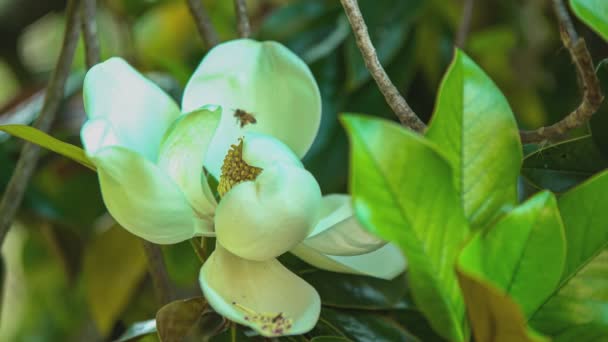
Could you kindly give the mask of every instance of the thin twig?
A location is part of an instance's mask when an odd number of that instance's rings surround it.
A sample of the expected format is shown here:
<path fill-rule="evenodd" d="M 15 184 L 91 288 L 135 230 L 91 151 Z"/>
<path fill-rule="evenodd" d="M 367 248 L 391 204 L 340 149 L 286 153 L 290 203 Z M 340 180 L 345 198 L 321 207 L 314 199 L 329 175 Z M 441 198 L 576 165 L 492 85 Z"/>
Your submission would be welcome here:
<path fill-rule="evenodd" d="M 187 0 L 188 6 L 197 28 L 201 37 L 207 46 L 210 48 L 218 44 L 219 42 L 218 34 L 214 28 L 201 0 Z"/>
<path fill-rule="evenodd" d="M 201 262 L 204 263 L 205 259 L 206 259 L 205 254 L 204 247 L 205 239 L 204 237 L 200 238 L 196 237 L 190 238 L 190 242 L 192 246 L 195 253 Z"/>
<path fill-rule="evenodd" d="M 234 0 L 234 4 L 238 22 L 238 30 L 240 38 L 248 38 L 250 35 L 250 25 L 245 0 Z"/>
<path fill-rule="evenodd" d="M 54 120 L 64 95 L 65 84 L 71 67 L 80 32 L 80 23 L 79 12 L 80 0 L 69 0 L 66 11 L 67 18 L 61 51 L 56 66 L 52 73 L 46 92 L 44 103 L 40 114 L 34 123 L 35 127 L 45 132 L 49 130 L 51 125 Z M 22 148 L 20 157 L 0 203 L 0 247 L 3 242 L 21 203 L 29 181 L 32 175 L 38 160 L 40 149 L 37 145 L 30 143 L 25 143 Z"/>
<path fill-rule="evenodd" d="M 159 304 L 164 305 L 175 299 L 175 292 L 169 278 L 165 263 L 164 262 L 162 250 L 160 246 L 142 239 L 143 245 L 147 259 L 149 272 L 153 282 Z"/>
<path fill-rule="evenodd" d="M 406 126 L 418 132 L 423 132 L 426 126 L 418 117 L 410 107 L 391 81 L 380 63 L 374 47 L 369 36 L 367 28 L 359 8 L 356 0 L 340 0 L 351 25 L 356 42 L 364 60 L 367 68 L 371 74 L 384 97 L 386 101 L 398 118 L 402 125 Z"/>
<path fill-rule="evenodd" d="M 571 19 L 566 8 L 561 0 L 553 0 L 554 7 L 560 26 L 560 32 L 563 44 L 569 51 L 582 87 L 583 96 L 580 105 L 572 112 L 560 121 L 550 126 L 544 127 L 530 131 L 521 131 L 520 135 L 523 143 L 530 143 L 546 141 L 555 141 L 561 139 L 568 131 L 581 126 L 586 123 L 599 108 L 604 98 L 602 94 L 599 81 L 596 75 L 593 62 L 589 52 L 583 39 L 579 37 L 575 30 Z"/>
<path fill-rule="evenodd" d="M 463 12 L 457 33 L 455 41 L 455 46 L 462 48 L 464 47 L 468 34 L 469 34 L 472 16 L 474 4 L 474 0 L 464 0 Z"/>
<path fill-rule="evenodd" d="M 85 53 L 85 57 L 87 68 L 91 68 L 95 64 L 99 63 L 100 59 L 100 49 L 97 36 L 96 13 L 96 0 L 82 0 L 81 11 L 81 18 L 82 32 L 84 41 Z"/>

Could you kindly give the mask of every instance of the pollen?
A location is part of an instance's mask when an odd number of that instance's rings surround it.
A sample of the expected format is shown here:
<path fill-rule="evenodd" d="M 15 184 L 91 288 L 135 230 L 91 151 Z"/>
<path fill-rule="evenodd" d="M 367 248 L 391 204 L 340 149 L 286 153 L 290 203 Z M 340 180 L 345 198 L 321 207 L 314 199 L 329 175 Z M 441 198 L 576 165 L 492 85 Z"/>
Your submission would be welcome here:
<path fill-rule="evenodd" d="M 257 326 L 269 336 L 278 336 L 283 335 L 290 331 L 293 325 L 293 321 L 291 318 L 284 316 L 283 312 L 275 313 L 259 313 L 240 304 L 235 302 L 231 303 L 240 311 L 245 314 L 244 319 L 249 322 Z"/>
<path fill-rule="evenodd" d="M 221 197 L 236 185 L 242 182 L 255 180 L 262 170 L 261 168 L 255 167 L 247 164 L 243 159 L 242 153 L 243 149 L 243 139 L 239 138 L 238 144 L 232 144 L 224 160 L 221 170 L 221 174 L 218 186 L 218 192 Z"/>

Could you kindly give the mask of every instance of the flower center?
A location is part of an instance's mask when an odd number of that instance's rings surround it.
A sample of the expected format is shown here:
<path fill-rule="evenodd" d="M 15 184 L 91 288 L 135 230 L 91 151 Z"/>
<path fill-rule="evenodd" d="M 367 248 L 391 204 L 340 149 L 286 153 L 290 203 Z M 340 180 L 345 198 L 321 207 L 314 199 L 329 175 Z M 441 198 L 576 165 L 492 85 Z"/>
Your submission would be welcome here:
<path fill-rule="evenodd" d="M 261 168 L 255 167 L 247 164 L 242 158 L 243 142 L 243 138 L 239 138 L 239 143 L 231 146 L 224 160 L 221 170 L 221 174 L 218 186 L 218 194 L 222 197 L 234 186 L 242 182 L 255 180 L 262 170 Z"/>
<path fill-rule="evenodd" d="M 244 319 L 258 326 L 261 330 L 265 331 L 271 335 L 279 336 L 284 334 L 291 330 L 293 323 L 292 319 L 284 316 L 282 312 L 276 313 L 258 313 L 238 303 L 233 302 L 233 305 L 239 310 L 245 313 Z"/>

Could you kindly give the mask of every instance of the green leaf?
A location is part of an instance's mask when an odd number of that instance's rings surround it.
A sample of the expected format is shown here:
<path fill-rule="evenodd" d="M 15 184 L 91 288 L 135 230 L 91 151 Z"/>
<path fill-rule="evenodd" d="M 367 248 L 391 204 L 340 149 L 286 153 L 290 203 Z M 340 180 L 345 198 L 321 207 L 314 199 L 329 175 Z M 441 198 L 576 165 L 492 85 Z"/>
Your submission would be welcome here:
<path fill-rule="evenodd" d="M 440 337 L 438 333 L 433 330 L 428 321 L 423 317 L 421 312 L 417 309 L 408 309 L 406 310 L 394 310 L 389 313 L 391 318 L 421 340 L 425 342 L 445 342 L 446 340 Z"/>
<path fill-rule="evenodd" d="M 608 172 L 604 172 L 564 194 L 557 200 L 564 223 L 567 248 L 566 261 L 560 284 L 531 318 L 531 324 L 540 331 L 557 338 L 566 335 L 572 336 L 572 331 L 583 326 L 590 327 L 589 335 L 597 334 L 601 331 L 608 332 L 608 273 L 608 212 L 605 206 L 608 201 Z M 597 341 L 592 339 L 585 341 Z"/>
<path fill-rule="evenodd" d="M 125 332 L 117 339 L 112 342 L 121 342 L 134 341 L 146 335 L 154 334 L 157 332 L 156 325 L 156 321 L 153 319 L 145 321 L 138 322 L 129 326 Z"/>
<path fill-rule="evenodd" d="M 542 189 L 548 189 L 555 192 L 563 192 L 580 183 L 600 171 L 608 168 L 608 162 L 603 156 L 596 146 L 591 136 L 585 136 L 556 144 L 546 148 L 542 148 L 525 157 L 522 171 L 522 175 L 534 185 Z"/>
<path fill-rule="evenodd" d="M 550 192 L 541 192 L 507 214 L 488 231 L 480 232 L 474 236 L 464 249 L 459 259 L 459 266 L 468 273 L 488 281 L 502 290 L 519 304 L 526 317 L 536 310 L 551 293 L 559 282 L 564 264 L 566 249 L 563 227 L 555 198 Z"/>
<path fill-rule="evenodd" d="M 458 276 L 467 305 L 467 310 L 469 318 L 476 341 L 491 342 L 510 342 L 514 341 L 523 342 L 534 342 L 547 341 L 528 328 L 526 322 L 525 318 L 517 304 L 509 297 L 493 286 L 458 268 L 457 270 Z"/>
<path fill-rule="evenodd" d="M 307 62 L 311 63 L 327 55 L 339 47 L 349 34 L 350 28 L 347 20 L 343 15 L 338 2 L 322 0 L 310 0 L 289 3 L 272 12 L 262 24 L 259 31 L 260 40 L 274 40 L 282 42 Z"/>
<path fill-rule="evenodd" d="M 319 294 L 323 305 L 342 309 L 377 310 L 408 309 L 412 307 L 405 274 L 401 275 L 390 281 L 366 276 L 339 273 L 320 270 L 309 265 L 293 255 L 289 253 L 279 257 L 280 262 L 314 287 Z"/>
<path fill-rule="evenodd" d="M 452 174 L 449 163 L 423 138 L 393 123 L 361 116 L 345 115 L 343 121 L 351 140 L 351 176 L 350 183 L 355 213 L 365 228 L 386 240 L 394 242 L 404 251 L 409 263 L 408 278 L 414 301 L 430 322 L 434 329 L 448 339 L 454 341 L 465 341 L 468 333 L 464 319 L 464 305 L 454 271 L 458 252 L 469 232 L 469 228 L 452 181 Z"/>
<path fill-rule="evenodd" d="M 370 37 L 376 50 L 379 61 L 383 65 L 388 65 L 397 54 L 404 43 L 411 29 L 413 20 L 421 11 L 424 2 L 420 0 L 360 0 L 358 2 L 367 25 Z M 367 81 L 371 79 L 370 75 L 361 56 L 361 53 L 356 44 L 355 38 L 351 34 L 346 41 L 345 46 L 345 53 L 347 72 L 347 79 L 346 84 L 348 89 L 353 90 L 357 88 Z"/>
<path fill-rule="evenodd" d="M 324 308 L 321 314 L 321 321 L 331 325 L 340 331 L 344 338 L 356 341 L 402 341 L 406 342 L 410 341 L 420 341 L 394 321 L 384 316 L 376 314 L 364 313 L 345 311 L 341 311 Z"/>
<path fill-rule="evenodd" d="M 608 41 L 608 3 L 604 0 L 570 0 L 570 4 L 575 14 L 584 22 L 607 41 Z"/>
<path fill-rule="evenodd" d="M 117 225 L 97 236 L 87 248 L 84 256 L 83 273 L 87 302 L 90 308 L 91 314 L 99 330 L 104 336 L 110 333 L 114 323 L 126 307 L 146 273 L 146 258 L 140 240 L 126 231 Z"/>
<path fill-rule="evenodd" d="M 58 140 L 39 130 L 30 126 L 22 125 L 0 125 L 0 130 L 12 135 L 20 138 L 62 155 L 73 160 L 94 171 L 96 170 L 94 164 L 90 161 L 81 148 Z"/>
<path fill-rule="evenodd" d="M 309 341 L 314 342 L 347 342 L 351 341 L 351 340 L 345 337 L 333 336 L 318 336 L 313 338 Z"/>
<path fill-rule="evenodd" d="M 473 228 L 481 228 L 488 224 L 506 207 L 517 204 L 517 182 L 522 156 L 518 130 L 513 114 L 506 100 L 500 91 L 484 72 L 467 56 L 461 50 L 456 50 L 454 58 L 441 84 L 434 114 L 426 135 L 430 140 L 436 143 L 449 160 L 454 171 L 454 183 L 466 215 Z"/>
<path fill-rule="evenodd" d="M 403 309 L 410 307 L 409 298 L 405 298 L 408 293 L 404 274 L 390 281 L 363 276 L 352 275 L 321 271 L 313 271 L 299 275 L 309 283 L 319 292 L 323 305 L 337 308 L 367 310 Z"/>

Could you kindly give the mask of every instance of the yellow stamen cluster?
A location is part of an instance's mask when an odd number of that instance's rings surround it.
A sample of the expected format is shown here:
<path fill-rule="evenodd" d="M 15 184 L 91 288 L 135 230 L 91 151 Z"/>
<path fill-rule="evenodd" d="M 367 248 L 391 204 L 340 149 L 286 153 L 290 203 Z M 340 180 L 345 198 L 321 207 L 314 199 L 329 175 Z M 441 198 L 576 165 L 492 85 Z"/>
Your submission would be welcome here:
<path fill-rule="evenodd" d="M 262 170 L 263 169 L 249 165 L 242 159 L 243 143 L 243 139 L 239 137 L 239 141 L 238 145 L 232 145 L 227 154 L 221 168 L 221 174 L 218 186 L 218 194 L 223 197 L 232 187 L 244 181 L 250 181 L 255 180 Z"/>
<path fill-rule="evenodd" d="M 284 316 L 282 312 L 276 313 L 258 313 L 240 304 L 233 302 L 234 306 L 245 314 L 244 319 L 258 326 L 261 330 L 266 332 L 267 335 L 278 336 L 285 334 L 293 327 L 293 319 Z"/>

